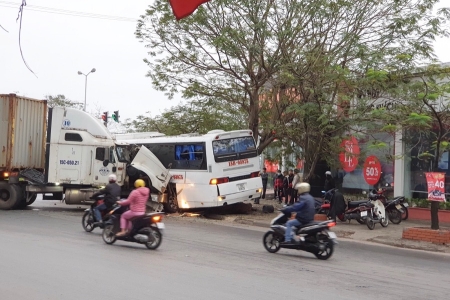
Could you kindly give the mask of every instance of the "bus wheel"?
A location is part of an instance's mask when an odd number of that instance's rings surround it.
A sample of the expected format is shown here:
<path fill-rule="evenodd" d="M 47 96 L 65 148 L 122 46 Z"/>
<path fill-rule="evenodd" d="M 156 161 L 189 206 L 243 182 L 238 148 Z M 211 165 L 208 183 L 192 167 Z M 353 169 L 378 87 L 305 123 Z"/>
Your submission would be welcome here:
<path fill-rule="evenodd" d="M 164 203 L 164 212 L 169 213 L 175 213 L 179 211 L 178 203 L 176 195 L 175 196 L 170 193 L 169 194 L 167 202 L 168 203 Z"/>

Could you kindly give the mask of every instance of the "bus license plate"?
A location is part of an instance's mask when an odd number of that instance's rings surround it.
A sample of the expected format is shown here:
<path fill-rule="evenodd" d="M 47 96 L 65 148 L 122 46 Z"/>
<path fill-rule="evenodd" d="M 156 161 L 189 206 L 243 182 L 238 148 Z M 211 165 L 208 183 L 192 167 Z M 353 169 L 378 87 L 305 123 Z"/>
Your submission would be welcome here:
<path fill-rule="evenodd" d="M 244 183 L 239 183 L 241 184 L 237 184 L 237 187 L 239 191 L 244 191 L 246 188 L 246 184 Z"/>

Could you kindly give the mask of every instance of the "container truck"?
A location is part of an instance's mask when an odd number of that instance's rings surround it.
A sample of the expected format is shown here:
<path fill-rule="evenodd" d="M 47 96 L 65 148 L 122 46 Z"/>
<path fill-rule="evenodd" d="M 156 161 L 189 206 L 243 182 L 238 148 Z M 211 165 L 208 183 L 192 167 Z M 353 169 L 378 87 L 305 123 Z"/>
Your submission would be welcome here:
<path fill-rule="evenodd" d="M 10 209 L 23 208 L 35 201 L 37 194 L 43 194 L 43 200 L 64 200 L 66 204 L 76 204 L 89 203 L 91 195 L 107 184 L 109 174 L 116 174 L 118 183 L 122 188 L 122 197 L 126 197 L 132 189 L 134 181 L 139 178 L 144 179 L 157 197 L 150 199 L 153 207 L 163 207 L 162 202 L 169 198 L 170 188 L 170 173 L 153 154 L 145 147 L 133 149 L 126 143 L 116 142 L 102 122 L 86 112 L 72 108 L 56 107 L 48 109 L 46 101 L 22 97 L 12 94 L 0 94 L 0 209 L 5 210 Z"/>

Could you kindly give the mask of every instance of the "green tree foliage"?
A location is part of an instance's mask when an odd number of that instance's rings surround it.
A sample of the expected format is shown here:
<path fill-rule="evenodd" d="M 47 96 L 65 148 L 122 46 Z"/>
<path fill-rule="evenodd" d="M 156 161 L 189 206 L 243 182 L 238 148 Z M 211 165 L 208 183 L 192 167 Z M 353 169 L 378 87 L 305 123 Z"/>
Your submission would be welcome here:
<path fill-rule="evenodd" d="M 59 94 L 55 96 L 50 95 L 46 95 L 45 98 L 47 101 L 48 107 L 69 107 L 79 109 L 83 109 L 83 103 L 76 102 L 72 100 L 68 99 L 63 95 Z"/>
<path fill-rule="evenodd" d="M 310 178 L 317 162 L 325 157 L 331 165 L 337 156 L 341 139 L 349 134 L 367 134 L 382 127 L 376 121 L 376 115 L 369 112 L 378 98 L 396 98 L 403 93 L 402 76 L 409 73 L 418 64 L 431 61 L 435 58 L 432 43 L 436 37 L 449 35 L 444 27 L 449 15 L 448 10 L 442 9 L 435 14 L 434 7 L 438 0 L 318 0 L 310 1 L 278 0 L 216 0 L 203 5 L 193 16 L 176 22 L 166 0 L 156 0 L 137 23 L 136 36 L 149 50 L 149 58 L 145 60 L 149 67 L 148 75 L 155 87 L 171 96 L 178 91 L 187 99 L 213 99 L 238 106 L 246 113 L 248 126 L 260 139 L 259 152 L 277 138 L 283 143 L 292 141 L 302 149 L 301 157 L 305 159 L 305 180 Z"/>
<path fill-rule="evenodd" d="M 161 114 L 154 117 L 143 115 L 138 116 L 135 120 L 127 120 L 125 125 L 129 131 L 146 132 L 160 132 L 169 135 L 173 135 L 191 133 L 198 133 L 202 134 L 214 129 L 233 130 L 246 128 L 246 122 L 245 113 L 241 111 L 236 105 L 226 103 L 220 104 L 212 102 L 203 102 L 194 100 L 186 104 L 180 104 L 165 111 Z"/>
<path fill-rule="evenodd" d="M 396 126 L 397 130 L 401 128 L 405 134 L 404 141 L 411 145 L 420 149 L 417 158 L 425 163 L 422 164 L 428 168 L 423 171 L 438 171 L 438 164 L 444 152 L 450 151 L 450 67 L 443 65 L 432 65 L 425 67 L 416 69 L 410 73 L 403 74 L 401 82 L 397 84 L 397 89 L 401 91 L 401 95 L 397 95 L 401 104 L 394 110 L 384 112 L 384 120 Z M 432 229 L 439 229 L 438 211 L 439 203 L 432 201 Z M 390 127 L 385 126 L 385 130 Z"/>

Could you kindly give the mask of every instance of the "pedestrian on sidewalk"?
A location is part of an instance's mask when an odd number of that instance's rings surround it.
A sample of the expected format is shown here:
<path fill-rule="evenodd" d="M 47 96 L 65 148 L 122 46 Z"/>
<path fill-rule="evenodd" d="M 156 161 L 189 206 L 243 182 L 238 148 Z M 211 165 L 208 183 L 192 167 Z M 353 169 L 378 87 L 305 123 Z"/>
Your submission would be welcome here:
<path fill-rule="evenodd" d="M 260 173 L 261 174 L 259 174 L 262 180 L 263 190 L 262 189 L 262 194 L 261 198 L 264 199 L 265 199 L 266 192 L 268 180 L 268 173 L 266 172 L 266 168 L 264 167 Z"/>
<path fill-rule="evenodd" d="M 288 202 L 288 187 L 289 183 L 288 176 L 288 171 L 284 171 L 283 174 L 283 190 L 284 202 L 287 206 Z"/>
<path fill-rule="evenodd" d="M 333 177 L 331 171 L 326 171 L 325 174 L 325 181 L 324 188 L 325 192 L 329 192 L 328 191 L 335 188 L 335 182 Z"/>
<path fill-rule="evenodd" d="M 278 202 L 281 203 L 282 203 L 283 184 L 283 178 L 284 178 L 281 172 L 281 170 L 277 170 L 277 173 L 274 178 L 274 185 L 275 199 L 278 198 Z"/>
<path fill-rule="evenodd" d="M 301 177 L 300 179 L 299 171 L 298 169 L 294 169 L 294 174 L 292 182 L 292 187 L 294 187 L 299 183 L 301 182 Z M 297 201 L 297 197 L 298 193 L 296 188 L 292 188 L 291 196 L 291 200 L 293 204 L 294 203 Z"/>
<path fill-rule="evenodd" d="M 289 200 L 288 204 L 287 202 L 286 204 L 288 205 L 292 205 L 295 201 L 293 197 L 293 185 L 292 185 L 294 177 L 294 173 L 292 169 L 290 171 L 289 169 L 288 180 L 288 186 L 287 193 Z"/>

